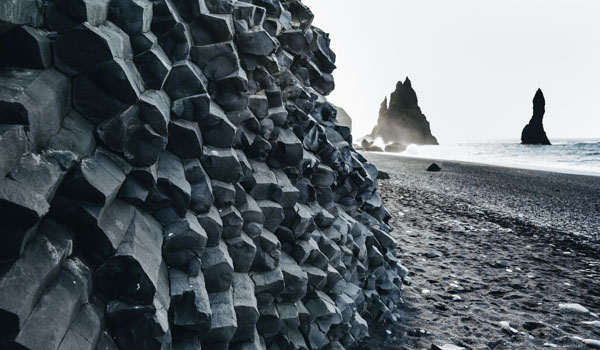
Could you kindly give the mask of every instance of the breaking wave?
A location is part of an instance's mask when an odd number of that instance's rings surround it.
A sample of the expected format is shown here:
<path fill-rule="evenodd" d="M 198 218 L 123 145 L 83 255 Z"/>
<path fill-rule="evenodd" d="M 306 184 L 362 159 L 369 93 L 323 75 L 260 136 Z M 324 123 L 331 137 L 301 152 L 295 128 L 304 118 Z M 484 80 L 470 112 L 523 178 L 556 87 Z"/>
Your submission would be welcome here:
<path fill-rule="evenodd" d="M 600 140 L 563 139 L 551 140 L 554 144 L 550 146 L 536 145 L 521 145 L 518 140 L 508 140 L 488 142 L 443 144 L 439 146 L 419 145 L 411 145 L 400 155 L 413 157 L 463 161 L 520 168 L 554 171 L 559 172 L 600 176 Z"/>

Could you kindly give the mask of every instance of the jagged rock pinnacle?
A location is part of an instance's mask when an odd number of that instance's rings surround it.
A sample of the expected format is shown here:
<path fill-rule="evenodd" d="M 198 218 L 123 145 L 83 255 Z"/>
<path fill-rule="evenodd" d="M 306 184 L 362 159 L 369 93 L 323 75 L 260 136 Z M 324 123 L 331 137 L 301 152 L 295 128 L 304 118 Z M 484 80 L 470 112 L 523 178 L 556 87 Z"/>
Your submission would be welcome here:
<path fill-rule="evenodd" d="M 387 113 L 386 112 L 388 108 L 388 103 L 387 96 L 386 96 L 380 106 L 380 110 L 379 114 L 381 115 L 385 113 Z"/>
<path fill-rule="evenodd" d="M 395 91 L 391 95 L 388 103 L 387 96 L 383 101 L 380 108 L 378 123 L 373 130 L 370 137 L 374 138 L 381 137 L 386 144 L 391 142 L 398 146 L 393 149 L 401 149 L 410 144 L 438 144 L 437 140 L 431 133 L 430 126 L 425 116 L 421 111 L 416 93 L 410 80 L 407 76 L 404 82 L 398 81 Z"/>

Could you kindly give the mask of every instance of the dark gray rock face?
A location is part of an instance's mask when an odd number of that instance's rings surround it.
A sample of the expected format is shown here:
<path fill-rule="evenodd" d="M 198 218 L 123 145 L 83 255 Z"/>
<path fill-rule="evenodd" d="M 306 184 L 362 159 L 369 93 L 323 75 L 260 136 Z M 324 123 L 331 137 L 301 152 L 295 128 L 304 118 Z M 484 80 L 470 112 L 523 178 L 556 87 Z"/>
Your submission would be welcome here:
<path fill-rule="evenodd" d="M 542 91 L 538 88 L 533 100 L 533 115 L 529 123 L 524 128 L 522 132 L 521 139 L 522 144 L 532 144 L 549 145 L 551 144 L 544 130 L 542 121 L 545 113 L 545 99 Z"/>
<path fill-rule="evenodd" d="M 412 87 L 411 81 L 407 77 L 403 84 L 400 80 L 396 86 L 396 90 L 392 93 L 388 104 L 387 97 L 383 102 L 380 109 L 378 122 L 369 136 L 373 139 L 380 137 L 387 143 L 394 143 L 395 145 L 389 152 L 396 152 L 400 151 L 409 144 L 415 144 L 438 145 L 437 139 L 432 135 L 429 123 L 418 105 L 418 101 L 416 93 Z"/>
<path fill-rule="evenodd" d="M 352 120 L 350 116 L 348 114 L 342 107 L 336 106 L 335 106 L 337 114 L 337 119 L 340 125 L 346 126 L 350 128 L 351 131 L 352 129 Z"/>
<path fill-rule="evenodd" d="M 311 25 L 313 14 L 298 0 L 0 0 L 0 279 L 0 349 L 77 350 L 292 349 L 344 349 L 368 335 L 367 319 L 392 321 L 402 282 L 387 212 L 377 191 L 377 170 L 352 148 L 350 127 L 338 121 L 338 110 L 325 98 L 334 87 L 335 54 L 329 49 L 329 35 Z"/>

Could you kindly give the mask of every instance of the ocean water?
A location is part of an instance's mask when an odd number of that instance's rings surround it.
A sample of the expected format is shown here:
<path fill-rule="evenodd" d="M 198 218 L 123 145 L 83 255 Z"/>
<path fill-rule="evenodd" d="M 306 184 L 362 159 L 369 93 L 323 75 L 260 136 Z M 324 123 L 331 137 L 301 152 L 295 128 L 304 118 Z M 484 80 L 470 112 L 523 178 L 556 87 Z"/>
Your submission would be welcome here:
<path fill-rule="evenodd" d="M 449 143 L 438 146 L 411 145 L 400 155 L 413 157 L 462 161 L 503 166 L 578 174 L 600 176 L 600 139 L 552 139 L 552 146 L 532 145 L 521 145 L 519 140 L 502 140 L 472 143 Z"/>

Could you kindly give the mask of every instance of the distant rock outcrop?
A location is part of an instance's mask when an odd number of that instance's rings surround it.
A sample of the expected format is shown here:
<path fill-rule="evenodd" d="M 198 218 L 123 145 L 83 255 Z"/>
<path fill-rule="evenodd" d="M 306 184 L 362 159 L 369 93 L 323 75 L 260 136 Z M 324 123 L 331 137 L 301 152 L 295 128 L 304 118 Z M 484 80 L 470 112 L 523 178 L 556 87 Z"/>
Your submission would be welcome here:
<path fill-rule="evenodd" d="M 405 151 L 407 147 L 407 145 L 401 143 L 396 142 L 389 144 L 384 147 L 385 152 L 395 153 L 399 153 Z"/>
<path fill-rule="evenodd" d="M 551 145 L 551 144 L 544 130 L 542 121 L 545 113 L 545 99 L 542 91 L 538 88 L 533 100 L 533 115 L 529 123 L 523 128 L 521 139 L 522 144 L 532 144 Z"/>
<path fill-rule="evenodd" d="M 396 90 L 392 93 L 388 104 L 387 97 L 383 102 L 380 109 L 378 122 L 369 136 L 373 139 L 381 137 L 385 143 L 394 143 L 402 145 L 417 144 L 421 144 L 438 145 L 437 139 L 432 135 L 429 123 L 418 105 L 418 101 L 416 93 L 412 87 L 411 82 L 407 76 L 403 84 L 400 80 L 396 86 Z"/>
<path fill-rule="evenodd" d="M 358 147 L 358 149 L 371 152 L 382 152 L 384 151 L 381 147 L 374 145 L 374 143 L 367 140 L 363 138 L 361 142 L 360 147 Z"/>
<path fill-rule="evenodd" d="M 343 108 L 336 105 L 334 105 L 337 111 L 337 120 L 340 125 L 346 126 L 350 128 L 351 131 L 352 129 L 352 120 L 348 114 Z"/>

